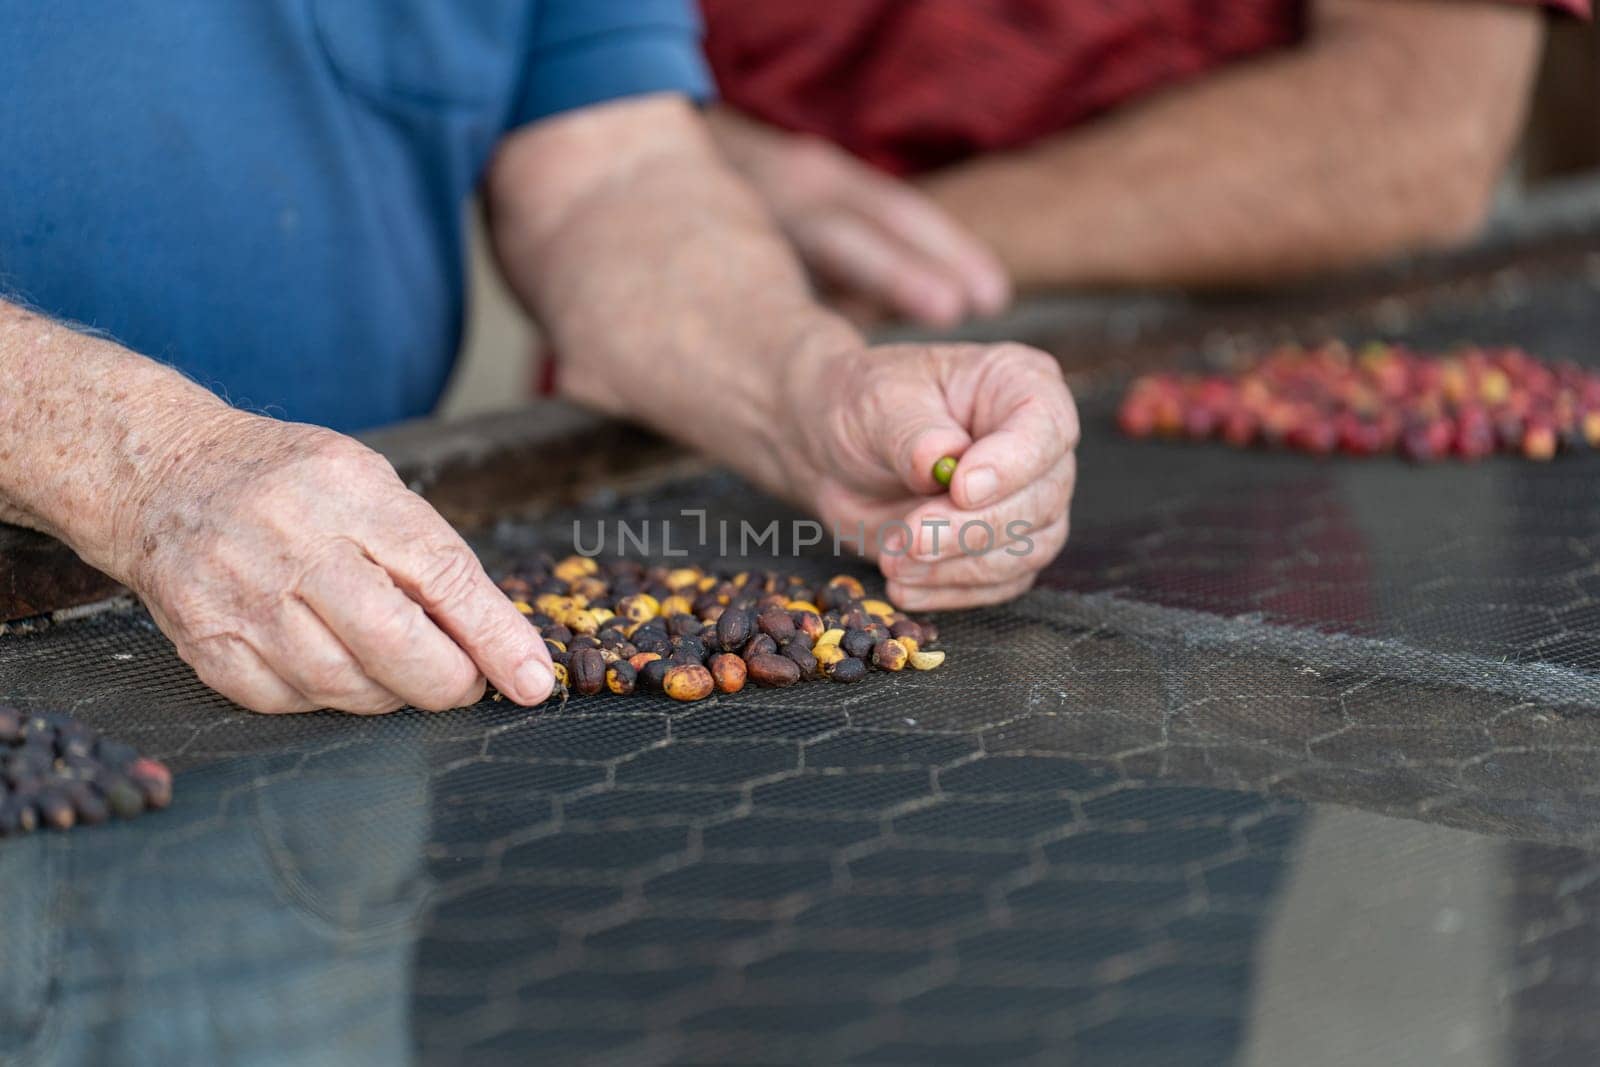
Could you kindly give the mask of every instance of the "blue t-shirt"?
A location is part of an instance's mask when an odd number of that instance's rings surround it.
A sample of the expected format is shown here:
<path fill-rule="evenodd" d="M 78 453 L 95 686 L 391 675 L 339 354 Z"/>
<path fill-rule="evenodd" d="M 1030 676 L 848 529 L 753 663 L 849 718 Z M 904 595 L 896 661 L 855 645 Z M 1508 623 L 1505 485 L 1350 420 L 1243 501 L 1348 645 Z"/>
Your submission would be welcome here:
<path fill-rule="evenodd" d="M 629 95 L 670 90 L 702 98 L 710 86 L 698 50 L 698 22 L 690 0 L 0 0 L 0 296 L 98 330 L 137 351 L 175 365 L 241 406 L 350 431 L 427 413 L 437 402 L 456 356 L 462 320 L 464 204 L 505 132 L 559 112 Z"/>

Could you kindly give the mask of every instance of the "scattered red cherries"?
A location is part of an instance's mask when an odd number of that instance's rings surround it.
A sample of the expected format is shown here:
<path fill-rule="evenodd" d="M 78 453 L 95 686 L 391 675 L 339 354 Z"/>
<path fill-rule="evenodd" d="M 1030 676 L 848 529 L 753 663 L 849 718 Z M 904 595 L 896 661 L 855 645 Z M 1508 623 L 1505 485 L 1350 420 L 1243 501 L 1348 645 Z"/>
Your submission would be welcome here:
<path fill-rule="evenodd" d="M 1198 440 L 1219 439 L 1234 447 L 1267 446 L 1323 455 L 1340 452 L 1357 457 L 1397 453 L 1419 463 L 1452 457 L 1473 461 L 1500 451 L 1544 462 L 1562 451 L 1600 447 L 1600 372 L 1571 363 L 1544 363 L 1518 348 L 1467 347 L 1442 355 L 1421 354 L 1401 346 L 1372 343 L 1355 352 L 1337 342 L 1313 348 L 1285 347 L 1273 350 L 1251 368 L 1227 377 L 1152 373 L 1130 384 L 1117 415 L 1120 429 L 1133 438 L 1158 436 Z"/>

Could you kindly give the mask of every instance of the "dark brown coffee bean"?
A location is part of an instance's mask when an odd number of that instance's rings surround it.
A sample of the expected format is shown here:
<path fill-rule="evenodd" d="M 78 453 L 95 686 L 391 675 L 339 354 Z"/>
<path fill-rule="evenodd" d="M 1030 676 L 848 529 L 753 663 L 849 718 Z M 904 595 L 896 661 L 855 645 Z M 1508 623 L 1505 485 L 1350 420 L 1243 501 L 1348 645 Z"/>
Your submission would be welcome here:
<path fill-rule="evenodd" d="M 656 659 L 644 664 L 638 671 L 637 687 L 648 692 L 660 693 L 664 691 L 664 679 L 667 672 L 674 664 L 666 659 Z"/>
<path fill-rule="evenodd" d="M 870 656 L 875 643 L 871 635 L 861 629 L 851 629 L 846 631 L 839 644 L 848 656 L 864 660 Z"/>
<path fill-rule="evenodd" d="M 72 829 L 76 822 L 76 813 L 70 800 L 63 789 L 59 787 L 46 787 L 40 791 L 35 801 L 35 805 L 39 813 L 41 824 L 47 827 L 60 830 Z"/>
<path fill-rule="evenodd" d="M 860 659 L 853 656 L 846 656 L 832 665 L 828 675 L 834 682 L 851 683 L 857 682 L 864 678 L 867 672 L 866 664 Z"/>
<path fill-rule="evenodd" d="M 78 823 L 85 825 L 98 825 L 108 820 L 110 813 L 108 804 L 98 788 L 86 781 L 73 781 L 66 784 L 66 792 L 76 814 Z"/>
<path fill-rule="evenodd" d="M 780 650 L 780 654 L 791 660 L 799 667 L 802 677 L 815 677 L 819 672 L 818 662 L 808 646 L 801 643 L 799 639 L 802 635 L 797 634 L 796 638 L 784 644 Z"/>
<path fill-rule="evenodd" d="M 662 631 L 640 628 L 633 636 L 633 643 L 639 652 L 651 652 L 663 656 L 670 654 L 674 647 L 670 638 Z"/>
<path fill-rule="evenodd" d="M 763 687 L 785 687 L 794 684 L 800 680 L 801 674 L 799 666 L 791 659 L 782 655 L 762 653 L 747 660 L 747 673 L 750 680 Z"/>
<path fill-rule="evenodd" d="M 795 634 L 795 624 L 787 611 L 780 609 L 764 611 L 758 618 L 757 625 L 760 630 L 780 645 Z"/>
<path fill-rule="evenodd" d="M 605 685 L 606 664 L 598 649 L 588 648 L 580 648 L 572 653 L 568 667 L 572 680 L 572 687 L 578 694 L 591 695 L 598 693 Z"/>
<path fill-rule="evenodd" d="M 747 662 L 755 656 L 763 654 L 776 654 L 778 647 L 777 643 L 769 636 L 765 634 L 758 634 L 749 640 L 740 651 L 740 655 Z"/>
<path fill-rule="evenodd" d="M 742 608 L 730 607 L 723 612 L 717 623 L 717 634 L 721 649 L 729 651 L 738 650 L 751 638 L 754 627 L 754 620 L 748 611 Z"/>
<path fill-rule="evenodd" d="M 920 645 L 924 640 L 922 627 L 915 621 L 907 619 L 894 623 L 891 627 L 891 635 L 896 638 L 907 637 Z"/>

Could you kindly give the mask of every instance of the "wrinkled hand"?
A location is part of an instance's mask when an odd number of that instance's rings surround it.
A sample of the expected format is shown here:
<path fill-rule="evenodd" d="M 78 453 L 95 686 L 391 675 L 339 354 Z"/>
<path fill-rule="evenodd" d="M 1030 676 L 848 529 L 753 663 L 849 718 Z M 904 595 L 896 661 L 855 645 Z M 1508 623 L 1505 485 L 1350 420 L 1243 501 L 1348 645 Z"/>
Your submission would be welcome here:
<path fill-rule="evenodd" d="M 870 168 L 824 140 L 792 135 L 720 109 L 710 113 L 709 124 L 723 154 L 757 190 L 806 266 L 850 308 L 885 306 L 893 312 L 929 326 L 950 327 L 971 316 L 997 313 L 1010 302 L 1010 281 L 993 252 L 916 188 Z"/>
<path fill-rule="evenodd" d="M 1076 410 L 1056 360 L 1032 348 L 1010 345 L 886 346 L 836 357 L 818 366 L 814 388 L 826 399 L 823 414 L 798 429 L 815 474 L 808 496 L 831 534 L 850 538 L 865 523 L 865 554 L 876 558 L 888 582 L 889 597 L 905 610 L 937 610 L 1001 602 L 1022 594 L 1066 543 L 1079 428 Z M 944 455 L 958 456 L 959 465 L 947 493 L 933 478 L 933 464 Z"/>
<path fill-rule="evenodd" d="M 326 707 L 363 714 L 383 713 L 407 704 L 432 711 L 462 706 L 482 698 L 486 676 L 507 697 L 527 706 L 545 700 L 554 684 L 549 657 L 540 637 L 488 578 L 473 552 L 429 505 L 405 487 L 385 459 L 355 441 L 330 431 L 230 411 L 175 443 L 153 484 L 133 488 L 119 510 L 113 573 L 141 595 L 155 620 L 203 682 L 240 704 L 261 712 L 294 712 Z"/>

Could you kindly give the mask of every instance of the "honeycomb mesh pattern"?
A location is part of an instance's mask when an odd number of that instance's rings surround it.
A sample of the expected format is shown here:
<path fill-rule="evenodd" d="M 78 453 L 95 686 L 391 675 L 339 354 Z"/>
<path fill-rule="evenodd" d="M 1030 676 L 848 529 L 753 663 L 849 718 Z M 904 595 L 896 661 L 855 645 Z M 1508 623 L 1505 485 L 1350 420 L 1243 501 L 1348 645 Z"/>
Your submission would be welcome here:
<path fill-rule="evenodd" d="M 1073 551 L 1022 601 L 942 619 L 945 668 L 676 704 L 659 697 L 588 697 L 534 713 L 494 703 L 443 715 L 253 717 L 202 689 L 141 612 L 130 609 L 0 641 L 0 693 L 25 706 L 62 708 L 171 762 L 180 775 L 174 808 L 135 823 L 4 843 L 0 863 L 9 904 L 0 923 L 0 1061 L 95 1060 L 135 1045 L 182 1060 L 268 1061 L 298 1052 L 320 1061 L 699 1063 L 1233 1063 L 1252 1039 L 1252 1005 L 1268 991 L 1263 949 L 1297 866 L 1317 860 L 1315 822 L 1326 811 L 1367 813 L 1401 841 L 1400 874 L 1372 875 L 1373 908 L 1475 841 L 1492 850 L 1491 902 L 1500 933 L 1493 1011 L 1463 1015 L 1480 1042 L 1537 1063 L 1594 1063 L 1597 948 L 1600 879 L 1593 638 L 1582 624 L 1596 509 L 1572 488 L 1595 464 L 1408 472 L 1388 464 L 1313 467 L 1114 443 L 1092 418 L 1088 450 L 1122 463 L 1141 496 L 1089 481 Z M 504 524 L 478 546 L 493 568 L 537 547 L 571 543 L 573 518 L 671 519 L 685 505 L 762 524 L 787 512 L 720 475 L 539 520 Z M 1461 513 L 1496 492 L 1544 520 L 1526 539 L 1516 514 L 1490 527 Z M 1390 482 L 1394 493 L 1438 495 L 1401 518 L 1350 508 Z M 1307 1003 L 1318 995 L 1313 957 L 1270 983 Z M 838 564 L 809 557 L 791 565 L 821 576 Z M 292 1034 L 273 1004 L 294 1003 Z"/>

